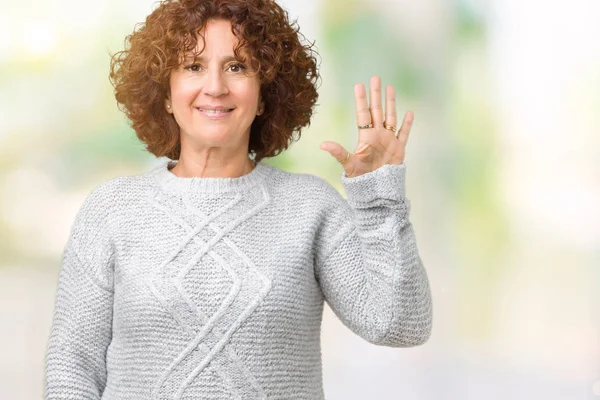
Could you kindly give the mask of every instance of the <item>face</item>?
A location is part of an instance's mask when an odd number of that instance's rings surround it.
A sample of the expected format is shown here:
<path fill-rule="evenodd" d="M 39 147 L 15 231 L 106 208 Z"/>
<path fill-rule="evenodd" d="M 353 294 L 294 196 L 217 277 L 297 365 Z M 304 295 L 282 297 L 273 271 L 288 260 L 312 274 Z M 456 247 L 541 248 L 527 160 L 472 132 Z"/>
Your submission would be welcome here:
<path fill-rule="evenodd" d="M 231 22 L 226 20 L 210 20 L 202 32 L 204 39 L 204 50 L 195 61 L 191 58 L 184 60 L 182 64 L 170 73 L 170 95 L 165 104 L 167 112 L 172 113 L 180 128 L 182 145 L 190 140 L 195 147 L 212 146 L 235 148 L 247 146 L 251 125 L 256 116 L 262 113 L 264 105 L 260 99 L 260 82 L 257 74 L 251 72 L 245 64 L 235 59 L 233 50 L 239 41 L 232 32 Z M 198 38 L 199 51 L 202 47 L 202 39 Z"/>

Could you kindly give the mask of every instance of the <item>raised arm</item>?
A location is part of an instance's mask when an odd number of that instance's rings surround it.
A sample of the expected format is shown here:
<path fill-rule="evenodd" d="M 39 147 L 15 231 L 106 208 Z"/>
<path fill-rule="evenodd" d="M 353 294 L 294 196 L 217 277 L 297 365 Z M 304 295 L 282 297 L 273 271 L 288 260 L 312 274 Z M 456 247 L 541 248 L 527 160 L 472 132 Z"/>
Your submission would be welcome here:
<path fill-rule="evenodd" d="M 410 202 L 405 197 L 405 164 L 397 165 L 384 165 L 374 171 L 349 179 L 342 172 L 342 182 L 347 194 L 347 201 L 330 185 L 329 196 L 333 199 L 320 233 L 315 270 L 315 274 L 327 302 L 341 321 L 354 332 L 369 342 L 379 345 L 394 347 L 409 347 L 425 343 L 431 334 L 432 324 L 432 303 L 429 282 L 418 252 L 413 228 L 409 220 Z"/>
<path fill-rule="evenodd" d="M 108 206 L 112 200 L 106 183 L 93 190 L 79 210 L 63 253 L 62 264 L 56 293 L 54 314 L 46 352 L 45 379 L 45 389 L 44 396 L 45 400 L 66 399 L 100 399 L 105 388 L 107 375 L 106 366 L 106 352 L 112 337 L 113 280 L 112 275 L 114 254 L 110 239 L 110 225 Z"/>

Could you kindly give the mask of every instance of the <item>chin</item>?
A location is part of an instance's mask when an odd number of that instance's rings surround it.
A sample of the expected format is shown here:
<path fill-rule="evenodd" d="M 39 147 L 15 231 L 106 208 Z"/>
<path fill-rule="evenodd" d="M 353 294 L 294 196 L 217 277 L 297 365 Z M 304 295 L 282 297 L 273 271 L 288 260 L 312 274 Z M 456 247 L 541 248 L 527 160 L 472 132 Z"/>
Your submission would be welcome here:
<path fill-rule="evenodd" d="M 197 139 L 202 143 L 207 143 L 211 145 L 220 145 L 231 144 L 233 135 L 229 130 L 216 127 L 209 127 L 200 129 L 192 136 Z"/>

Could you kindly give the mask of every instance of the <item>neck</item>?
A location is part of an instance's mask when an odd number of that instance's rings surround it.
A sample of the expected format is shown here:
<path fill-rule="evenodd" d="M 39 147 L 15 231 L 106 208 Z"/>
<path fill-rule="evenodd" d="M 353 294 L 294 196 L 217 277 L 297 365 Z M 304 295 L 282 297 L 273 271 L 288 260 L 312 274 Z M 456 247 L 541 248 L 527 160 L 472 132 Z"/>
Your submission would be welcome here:
<path fill-rule="evenodd" d="M 189 161 L 182 157 L 178 161 L 175 167 L 171 168 L 172 173 L 179 177 L 195 177 L 232 178 L 240 177 L 249 173 L 255 168 L 254 162 L 246 156 L 241 162 L 232 161 L 215 164 L 203 163 L 195 160 Z"/>
<path fill-rule="evenodd" d="M 261 185 L 261 181 L 267 177 L 274 169 L 263 163 L 259 162 L 254 166 L 250 172 L 236 177 L 201 177 L 197 176 L 187 177 L 180 177 L 171 171 L 178 165 L 176 161 L 169 161 L 154 171 L 156 181 L 166 195 L 177 197 L 184 193 L 200 193 L 204 195 L 237 192 L 245 192 Z"/>

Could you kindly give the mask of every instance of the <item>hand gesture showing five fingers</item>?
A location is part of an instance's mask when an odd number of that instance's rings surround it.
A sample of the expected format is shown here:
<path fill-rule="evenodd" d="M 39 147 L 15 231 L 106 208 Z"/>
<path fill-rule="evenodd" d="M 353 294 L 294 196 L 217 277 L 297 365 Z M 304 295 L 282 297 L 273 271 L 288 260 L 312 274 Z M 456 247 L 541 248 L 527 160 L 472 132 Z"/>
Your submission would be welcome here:
<path fill-rule="evenodd" d="M 370 107 L 367 102 L 366 91 L 362 83 L 356 84 L 354 88 L 356 107 L 356 119 L 359 131 L 358 136 L 358 144 L 353 153 L 349 153 L 339 143 L 328 141 L 321 143 L 320 148 L 330 153 L 343 166 L 346 176 L 350 178 L 371 172 L 385 164 L 403 164 L 405 156 L 405 148 L 415 115 L 410 110 L 406 113 L 400 129 L 396 131 L 397 120 L 394 87 L 386 86 L 385 117 L 382 104 L 381 83 L 379 76 L 373 76 L 370 81 Z"/>

